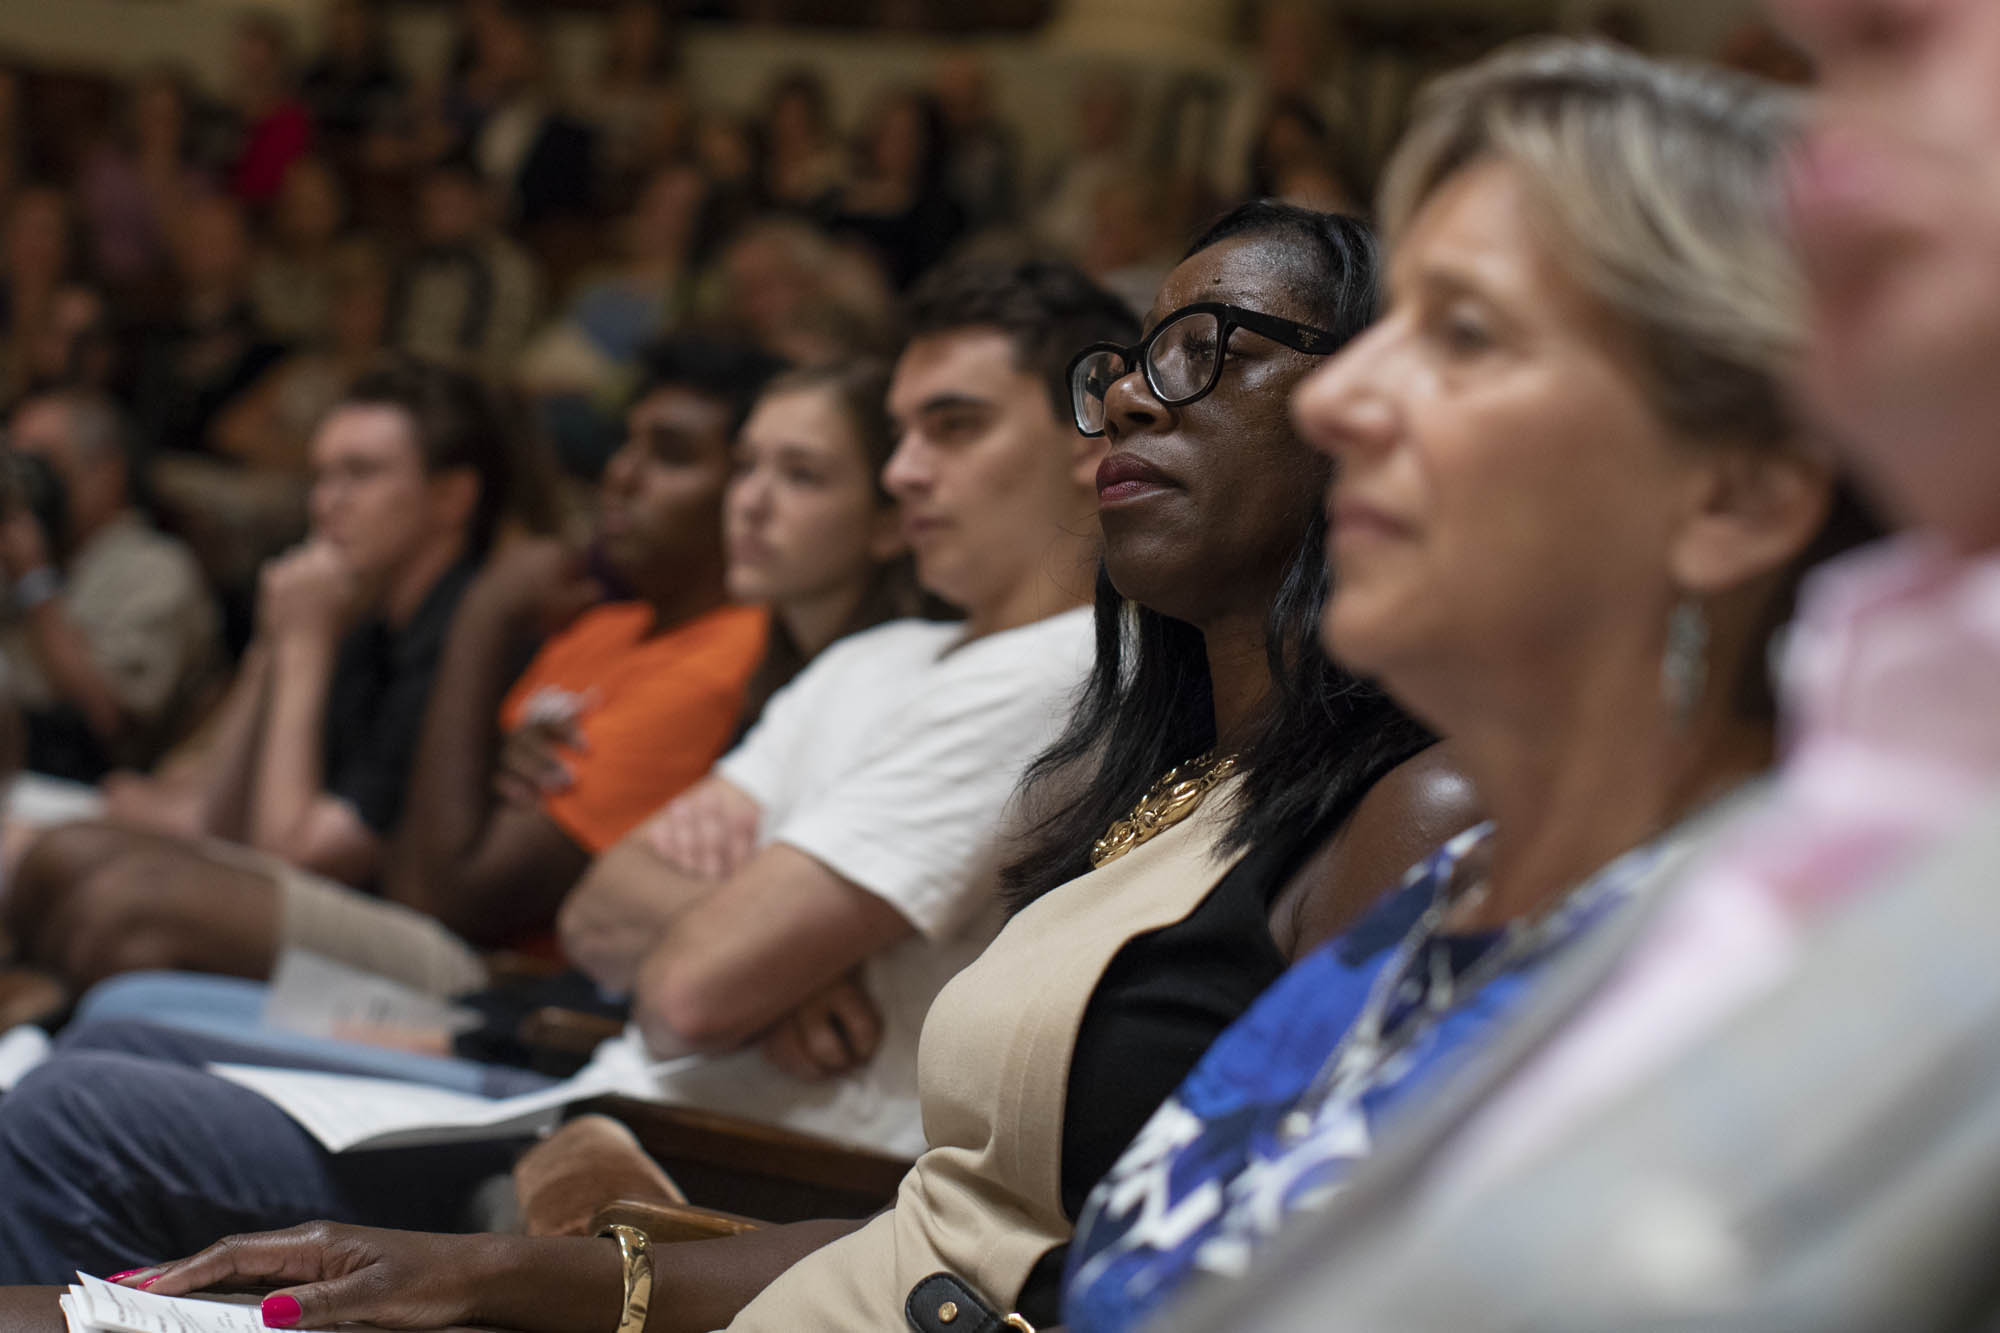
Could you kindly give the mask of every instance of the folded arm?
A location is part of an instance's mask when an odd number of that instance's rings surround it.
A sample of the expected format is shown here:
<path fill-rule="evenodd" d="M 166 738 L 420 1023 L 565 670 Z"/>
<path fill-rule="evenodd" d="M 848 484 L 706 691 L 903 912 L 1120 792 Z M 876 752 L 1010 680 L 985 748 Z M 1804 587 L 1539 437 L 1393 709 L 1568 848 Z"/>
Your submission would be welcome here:
<path fill-rule="evenodd" d="M 751 1040 L 874 955 L 916 933 L 909 920 L 887 902 L 794 848 L 778 843 L 758 853 L 742 869 L 675 916 L 640 966 L 633 993 L 633 1017 L 650 1044 L 660 1048 L 732 1049 Z"/>
<path fill-rule="evenodd" d="M 723 778 L 711 776 L 702 780 L 596 859 L 560 908 L 558 927 L 565 956 L 609 991 L 629 994 L 643 959 L 665 934 L 672 919 L 713 891 L 727 875 L 739 869 L 752 857 L 761 811 L 757 801 Z"/>

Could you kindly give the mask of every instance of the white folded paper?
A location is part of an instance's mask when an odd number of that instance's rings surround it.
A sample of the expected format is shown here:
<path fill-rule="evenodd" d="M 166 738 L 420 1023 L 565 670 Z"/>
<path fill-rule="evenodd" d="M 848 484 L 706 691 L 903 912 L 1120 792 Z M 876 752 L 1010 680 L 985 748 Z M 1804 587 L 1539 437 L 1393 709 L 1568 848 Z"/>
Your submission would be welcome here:
<path fill-rule="evenodd" d="M 215 1063 L 210 1071 L 266 1097 L 332 1153 L 535 1136 L 553 1127 L 563 1107 L 614 1091 L 614 1082 L 603 1075 L 584 1074 L 534 1093 L 495 1100 L 396 1080 Z M 654 1071 L 659 1076 L 708 1057 L 697 1055 L 660 1063 Z"/>
<path fill-rule="evenodd" d="M 60 1301 L 70 1333 L 266 1333 L 258 1302 L 238 1303 L 225 1300 L 168 1297 L 118 1286 L 81 1273 Z"/>

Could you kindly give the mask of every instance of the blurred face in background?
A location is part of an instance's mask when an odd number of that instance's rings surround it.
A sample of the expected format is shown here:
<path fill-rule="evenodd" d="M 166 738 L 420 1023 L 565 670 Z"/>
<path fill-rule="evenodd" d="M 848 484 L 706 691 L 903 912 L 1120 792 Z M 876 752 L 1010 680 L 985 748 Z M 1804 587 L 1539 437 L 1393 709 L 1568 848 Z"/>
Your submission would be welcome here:
<path fill-rule="evenodd" d="M 706 183 L 699 171 L 686 165 L 666 168 L 651 177 L 624 223 L 627 253 L 635 258 L 683 260 L 692 247 L 706 197 Z"/>
<path fill-rule="evenodd" d="M 1813 340 L 1804 375 L 1806 389 L 1829 434 L 1900 518 L 1926 526 L 1973 550 L 2000 546 L 2000 290 L 2000 6 L 1985 0 L 1774 0 L 1774 11 L 1817 60 L 1822 82 L 1814 125 L 1792 175 L 1792 210 L 1815 300 Z"/>
<path fill-rule="evenodd" d="M 16 452 L 40 457 L 61 480 L 67 495 L 70 540 L 79 540 L 118 513 L 125 505 L 125 465 L 116 453 L 94 455 L 84 449 L 77 437 L 70 406 L 58 397 L 31 398 L 15 411 L 8 444 Z"/>
<path fill-rule="evenodd" d="M 242 210 L 233 200 L 212 196 L 199 199 L 187 208 L 181 229 L 177 251 L 181 275 L 187 286 L 198 289 L 233 289 L 246 279 L 250 257 L 249 236 Z"/>
<path fill-rule="evenodd" d="M 600 485 L 599 544 L 606 559 L 640 596 L 664 595 L 676 583 L 708 570 L 710 578 L 722 562 L 722 500 L 730 469 L 729 409 L 726 403 L 689 387 L 669 384 L 646 395 L 628 411 L 626 442 L 607 464 Z"/>
<path fill-rule="evenodd" d="M 353 403 L 337 406 L 324 420 L 309 445 L 313 480 L 310 495 L 311 536 L 336 548 L 364 588 L 380 590 L 406 565 L 444 518 L 442 494 L 427 473 L 411 419 L 400 407 L 384 404 Z"/>
<path fill-rule="evenodd" d="M 864 446 L 831 387 L 813 387 L 770 394 L 761 401 L 739 434 L 725 508 L 728 592 L 736 600 L 780 603 L 829 596 L 856 585 L 873 565 L 890 561 L 904 550 L 895 505 L 881 496 Z"/>
<path fill-rule="evenodd" d="M 319 158 L 304 157 L 296 160 L 287 169 L 276 207 L 276 230 L 288 244 L 301 249 L 313 249 L 328 243 L 340 229 L 344 207 L 339 182 L 330 166 Z"/>
<path fill-rule="evenodd" d="M 432 173 L 423 183 L 419 200 L 419 228 L 422 240 L 427 244 L 441 245 L 462 243 L 476 238 L 487 225 L 489 203 L 485 186 L 466 172 L 458 170 L 441 170 Z"/>

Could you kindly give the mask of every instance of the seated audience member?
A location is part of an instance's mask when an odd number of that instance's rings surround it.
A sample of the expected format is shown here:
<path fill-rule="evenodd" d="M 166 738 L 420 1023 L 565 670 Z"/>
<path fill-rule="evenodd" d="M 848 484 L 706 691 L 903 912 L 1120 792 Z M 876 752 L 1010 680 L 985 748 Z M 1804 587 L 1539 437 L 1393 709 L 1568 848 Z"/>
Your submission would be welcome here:
<path fill-rule="evenodd" d="M 393 291 L 390 324 L 390 343 L 414 354 L 503 376 L 510 368 L 534 327 L 539 299 L 539 281 L 532 259 L 499 229 L 491 190 L 471 160 L 456 156 L 431 167 L 418 183 L 417 248 L 399 272 Z"/>
<path fill-rule="evenodd" d="M 249 295 L 250 237 L 242 206 L 225 195 L 198 195 L 185 202 L 170 228 L 179 308 L 171 319 L 147 333 L 138 352 L 134 410 L 140 429 L 162 451 L 204 452 L 207 448 L 215 417 L 284 355 L 282 346 L 258 324 Z"/>
<path fill-rule="evenodd" d="M 596 135 L 603 178 L 619 196 L 650 169 L 681 155 L 692 111 L 689 92 L 681 76 L 678 22 L 653 0 L 619 0 L 608 17 L 600 62 L 586 86 L 573 91 L 575 112 Z"/>
<path fill-rule="evenodd" d="M 1422 729 L 1319 655 L 1313 638 L 1326 588 L 1317 491 L 1328 471 L 1293 433 L 1284 407 L 1291 387 L 1365 320 L 1373 298 L 1372 246 L 1358 223 L 1258 204 L 1217 223 L 1168 282 L 1144 344 L 1093 344 L 1071 373 L 1078 425 L 1106 435 L 1112 450 L 1097 471 L 1106 549 L 1095 614 L 1101 653 L 1069 731 L 1046 755 L 1024 808 L 1039 819 L 1012 877 L 1024 904 L 984 955 L 943 990 L 926 1024 L 921 1082 L 930 1142 L 894 1207 L 871 1222 L 814 1222 L 655 1251 L 654 1329 L 880 1329 L 902 1315 L 912 1284 L 942 1268 L 1043 1318 L 1056 1276 L 1046 1257 L 1068 1237 L 1068 1210 L 1204 1046 L 1285 964 L 1387 889 L 1407 860 L 1469 818 L 1457 775 L 1426 753 Z M 306 1320 L 343 1312 L 340 1290 L 319 1287 L 325 1240 L 343 1244 L 373 1294 L 367 1315 L 395 1322 L 450 1321 L 470 1309 L 507 1326 L 549 1330 L 618 1285 L 617 1254 L 598 1243 L 460 1240 L 324 1230 L 241 1240 L 193 1265 L 161 1274 L 157 1289 L 186 1290 L 229 1268 L 265 1268 L 282 1253 Z M 52 1061 L 0 1105 L 0 1143 L 48 1137 L 22 1112 L 83 1072 L 77 1054 Z M 950 396 L 919 416 L 891 395 L 918 448 L 950 457 L 961 400 Z M 477 1253 L 507 1280 L 461 1286 L 444 1274 Z M 528 1300 L 485 1299 L 519 1281 L 537 1288 Z"/>
<path fill-rule="evenodd" d="M 253 600 L 256 569 L 305 535 L 310 487 L 309 443 L 323 418 L 350 388 L 383 360 L 390 277 L 382 254 L 372 243 L 358 238 L 337 243 L 326 258 L 329 332 L 325 340 L 295 348 L 216 416 L 209 433 L 209 454 L 174 454 L 156 460 L 150 474 L 152 497 L 185 537 L 226 599 Z"/>
<path fill-rule="evenodd" d="M 629 381 L 643 348 L 682 321 L 692 300 L 697 252 L 710 188 L 697 170 L 688 165 L 666 166 L 645 183 L 633 208 L 616 224 L 621 253 L 614 263 L 583 277 L 563 314 L 534 336 L 514 369 L 514 380 L 533 398 L 552 443 L 569 472 L 594 477 L 615 440 L 616 428 L 609 399 Z"/>
<path fill-rule="evenodd" d="M 920 89 L 904 89 L 887 94 L 878 102 L 860 139 L 860 171 L 842 190 L 827 224 L 836 235 L 857 240 L 874 254 L 896 287 L 903 288 L 945 256 L 966 229 L 965 215 L 950 191 L 946 173 L 949 159 L 948 129 L 937 99 Z"/>
<path fill-rule="evenodd" d="M 29 346 L 50 322 L 60 293 L 73 278 L 80 257 L 75 252 L 71 201 L 65 192 L 49 186 L 29 186 L 5 201 L 5 247 L 0 270 L 0 395 L 8 402 L 31 386 Z"/>
<path fill-rule="evenodd" d="M 1136 1328 L 1200 1273 L 1238 1273 L 1289 1216 L 1322 1206 L 1399 1115 L 1418 1112 L 1423 1088 L 1481 1053 L 1534 980 L 1658 892 L 1720 825 L 1726 794 L 1768 762 L 1773 737 L 1765 654 L 1804 567 L 1851 538 L 1849 516 L 1787 407 L 1782 377 L 1805 332 L 1796 262 L 1769 223 L 1791 122 L 1788 102 L 1749 80 L 1660 66 L 1604 48 L 1562 43 L 1515 48 L 1436 84 L 1388 170 L 1381 211 L 1394 244 L 1386 286 L 1391 312 L 1300 389 L 1300 427 L 1336 460 L 1325 645 L 1449 734 L 1493 820 L 1447 845 L 1351 932 L 1302 961 L 1212 1048 L 1091 1195 L 1066 1272 L 1065 1324 L 1083 1330 Z M 1634 145 L 1680 144 L 1671 156 Z"/>
<path fill-rule="evenodd" d="M 1821 71 L 1817 124 L 1795 167 L 1789 201 L 1813 302 L 1800 388 L 1828 440 L 1909 532 L 1816 574 L 1788 642 L 1782 684 L 1790 744 L 1768 802 L 1684 879 L 1636 937 L 1583 978 L 1595 987 L 1525 1017 L 1512 1060 L 1450 1096 L 1454 1114 L 1386 1149 L 1386 1172 L 1358 1177 L 1339 1260 L 1295 1267 L 1282 1304 L 1339 1313 L 1321 1326 L 1451 1328 L 1479 1318 L 1514 1328 L 1686 1327 L 1944 1330 L 1990 1321 L 1993 1243 L 1994 882 L 2000 866 L 2000 455 L 1992 430 L 2000 412 L 1988 354 L 2000 348 L 2000 157 L 1995 148 L 2000 9 L 1960 0 L 1909 10 L 1877 0 L 1787 0 L 1776 7 Z M 1674 1254 L 1720 1257 L 1729 1276 L 1688 1282 Z M 1287 1257 L 1330 1254 L 1318 1225 L 1287 1238 Z M 1226 1286 L 1200 1314 L 1244 1310 L 1246 1289 Z M 1672 1255 L 1651 1243 L 1664 1226 L 1676 1237 Z"/>
<path fill-rule="evenodd" d="M 855 353 L 857 348 L 870 353 L 893 346 L 897 310 L 881 270 L 866 256 L 842 247 L 810 223 L 793 218 L 772 218 L 743 227 L 718 258 L 719 280 L 697 311 L 728 323 L 774 354 L 803 365 L 825 364 Z"/>
<path fill-rule="evenodd" d="M 1042 243 L 1079 258 L 1086 252 L 1098 196 L 1104 184 L 1117 174 L 1130 172 L 1137 167 L 1138 92 L 1128 75 L 1100 68 L 1079 78 L 1074 96 L 1076 125 L 1070 144 L 1047 180 L 1029 219 L 1034 234 Z"/>
<path fill-rule="evenodd" d="M 0 660 L 4 660 L 11 694 L 26 714 L 28 769 L 81 781 L 96 781 L 114 763 L 147 763 L 186 726 L 220 663 L 217 612 L 199 568 L 184 544 L 155 530 L 130 502 L 130 448 L 120 414 L 110 401 L 94 394 L 59 392 L 28 399 L 13 414 L 9 443 L 13 453 L 40 461 L 64 498 L 58 524 L 45 524 L 31 506 L 25 477 L 14 476 L 0 501 L 0 564 L 10 581 L 11 614 L 0 628 Z"/>
<path fill-rule="evenodd" d="M 350 166 L 359 163 L 365 143 L 374 135 L 392 127 L 401 114 L 408 85 L 392 54 L 381 0 L 334 0 L 326 10 L 325 43 L 319 55 L 305 70 L 300 82 L 301 96 L 310 113 L 316 137 L 337 163 Z"/>
<path fill-rule="evenodd" d="M 337 290 L 333 261 L 347 206 L 339 177 L 326 159 L 308 155 L 289 163 L 272 210 L 270 242 L 253 260 L 249 283 L 250 298 L 259 324 L 277 339 L 292 347 L 325 343 L 331 331 L 331 313 Z"/>
<path fill-rule="evenodd" d="M 260 579 L 255 636 L 196 760 L 149 780 L 120 774 L 106 784 L 109 815 L 117 822 L 177 834 L 210 836 L 242 843 L 305 868 L 356 883 L 372 882 L 401 810 L 416 737 L 451 619 L 520 483 L 494 407 L 479 385 L 453 372 L 413 365 L 385 367 L 359 380 L 326 415 L 312 443 L 311 533 L 303 545 L 264 566 Z"/>
<path fill-rule="evenodd" d="M 838 199 L 846 174 L 829 91 L 823 78 L 809 67 L 798 67 L 777 74 L 765 94 L 761 122 L 763 154 L 757 187 L 764 199 L 780 210 L 810 216 L 825 212 Z"/>
<path fill-rule="evenodd" d="M 287 29 L 276 16 L 250 15 L 239 21 L 234 40 L 234 79 L 232 109 L 237 117 L 240 142 L 228 175 L 231 192 L 246 205 L 261 211 L 279 196 L 290 167 L 310 149 L 313 131 L 310 115 L 297 92 Z"/>
<path fill-rule="evenodd" d="M 944 57 L 931 71 L 930 87 L 943 113 L 950 143 L 944 174 L 947 186 L 964 219 L 969 232 L 1013 224 L 1017 209 L 1021 150 L 1017 131 L 996 109 L 990 71 L 978 56 L 967 50 Z"/>
<path fill-rule="evenodd" d="M 465 148 L 483 176 L 499 194 L 501 217 L 508 225 L 532 229 L 555 220 L 587 215 L 595 204 L 597 141 L 591 127 L 565 114 L 552 103 L 544 84 L 543 53 L 549 39 L 535 6 L 502 3 L 486 18 L 481 29 L 478 110 Z"/>
<path fill-rule="evenodd" d="M 443 640 L 431 702 L 400 711 L 398 744 L 416 752 L 394 844 L 382 855 L 381 898 L 349 890 L 289 865 L 86 825 L 52 831 L 31 848 L 8 904 L 17 940 L 34 943 L 28 958 L 86 984 L 121 971 L 166 967 L 264 977 L 283 948 L 304 948 L 444 994 L 481 984 L 485 970 L 471 948 L 521 944 L 546 931 L 561 897 L 592 857 L 705 772 L 727 743 L 765 639 L 765 613 L 727 603 L 720 517 L 731 434 L 771 368 L 758 354 L 693 340 L 662 345 L 628 416 L 628 442 L 605 472 L 596 557 L 628 598 L 576 614 L 600 594 L 569 552 L 553 542 L 514 541 L 469 580 Z M 495 784 L 513 753 L 557 748 L 571 780 L 529 803 L 503 798 Z M 515 680 L 516 668 L 550 626 L 575 620 L 545 643 Z"/>

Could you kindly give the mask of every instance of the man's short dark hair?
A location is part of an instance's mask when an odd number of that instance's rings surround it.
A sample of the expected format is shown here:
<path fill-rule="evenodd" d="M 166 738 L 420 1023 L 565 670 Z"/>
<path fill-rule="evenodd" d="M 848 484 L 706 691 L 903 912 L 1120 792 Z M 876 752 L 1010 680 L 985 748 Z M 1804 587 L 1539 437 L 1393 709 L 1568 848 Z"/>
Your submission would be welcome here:
<path fill-rule="evenodd" d="M 1066 424 L 1072 417 L 1065 371 L 1077 351 L 1096 341 L 1133 342 L 1139 324 L 1125 303 L 1069 263 L 1039 260 L 1027 262 L 966 261 L 942 266 L 923 279 L 911 295 L 910 335 L 919 337 L 975 328 L 998 329 L 1012 340 L 1018 369 L 1040 377 L 1047 386 L 1052 413 Z"/>
<path fill-rule="evenodd" d="M 787 366 L 782 360 L 750 344 L 698 335 L 675 335 L 657 341 L 643 353 L 640 386 L 631 400 L 635 403 L 666 387 L 685 388 L 726 403 L 730 416 L 729 432 L 732 439 L 747 419 L 767 383 Z"/>
<path fill-rule="evenodd" d="M 457 468 L 470 468 L 480 479 L 480 496 L 467 532 L 467 549 L 475 559 L 483 558 L 491 546 L 502 517 L 518 510 L 526 484 L 525 443 L 517 438 L 508 414 L 479 379 L 468 373 L 413 358 L 394 355 L 362 375 L 338 400 L 337 406 L 388 406 L 402 410 L 412 422 L 414 439 L 429 476 Z"/>

